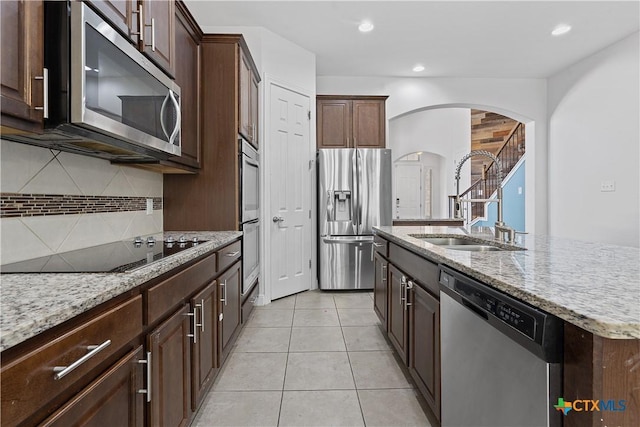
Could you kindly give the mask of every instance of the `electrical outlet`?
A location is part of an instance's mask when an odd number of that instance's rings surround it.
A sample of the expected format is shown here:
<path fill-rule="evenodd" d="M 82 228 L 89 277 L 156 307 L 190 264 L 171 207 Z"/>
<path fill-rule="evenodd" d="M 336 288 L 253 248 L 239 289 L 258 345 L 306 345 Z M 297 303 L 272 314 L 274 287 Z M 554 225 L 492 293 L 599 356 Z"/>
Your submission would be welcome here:
<path fill-rule="evenodd" d="M 615 192 L 615 181 L 611 180 L 607 181 L 602 181 L 601 184 L 601 192 Z"/>
<path fill-rule="evenodd" d="M 518 194 L 521 195 L 523 191 L 522 187 L 520 185 L 518 188 Z"/>
<path fill-rule="evenodd" d="M 153 213 L 153 199 L 151 198 L 147 198 L 146 201 L 146 215 L 152 215 Z"/>

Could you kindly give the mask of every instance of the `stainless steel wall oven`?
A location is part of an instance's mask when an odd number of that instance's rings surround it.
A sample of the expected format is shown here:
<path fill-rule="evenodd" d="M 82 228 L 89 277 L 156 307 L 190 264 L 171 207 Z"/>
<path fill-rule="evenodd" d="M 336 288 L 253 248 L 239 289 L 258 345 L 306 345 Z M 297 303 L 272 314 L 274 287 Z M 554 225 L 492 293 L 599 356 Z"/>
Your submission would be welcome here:
<path fill-rule="evenodd" d="M 260 226 L 259 213 L 260 199 L 259 195 L 260 173 L 258 152 L 245 140 L 240 137 L 239 142 L 240 172 L 240 181 L 241 185 L 240 192 L 240 214 L 241 222 L 240 226 L 243 232 L 243 294 L 247 293 L 252 288 L 259 276 L 260 264 L 260 254 L 259 247 L 260 241 L 259 234 Z"/>

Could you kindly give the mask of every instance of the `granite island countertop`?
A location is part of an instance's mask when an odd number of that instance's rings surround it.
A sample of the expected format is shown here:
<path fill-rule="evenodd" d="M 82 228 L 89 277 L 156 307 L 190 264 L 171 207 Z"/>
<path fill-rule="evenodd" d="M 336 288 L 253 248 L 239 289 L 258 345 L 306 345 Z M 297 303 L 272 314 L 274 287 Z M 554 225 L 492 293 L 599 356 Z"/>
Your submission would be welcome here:
<path fill-rule="evenodd" d="M 188 262 L 224 246 L 241 237 L 241 231 L 190 232 L 164 232 L 164 240 L 170 236 L 177 240 L 182 234 L 189 240 L 196 236 L 206 241 L 195 247 L 185 250 L 133 271 L 122 273 L 54 273 L 4 274 L 0 275 L 0 352 L 11 347 L 111 299 Z"/>
<path fill-rule="evenodd" d="M 640 250 L 636 248 L 536 235 L 519 235 L 517 246 L 527 249 L 484 252 L 470 252 L 448 249 L 428 243 L 413 236 L 465 236 L 485 240 L 494 240 L 493 229 L 488 227 L 446 227 L 389 226 L 374 228 L 377 234 L 414 252 L 422 255 L 436 262 L 444 264 L 493 287 L 557 316 L 598 336 L 615 339 L 640 339 Z"/>

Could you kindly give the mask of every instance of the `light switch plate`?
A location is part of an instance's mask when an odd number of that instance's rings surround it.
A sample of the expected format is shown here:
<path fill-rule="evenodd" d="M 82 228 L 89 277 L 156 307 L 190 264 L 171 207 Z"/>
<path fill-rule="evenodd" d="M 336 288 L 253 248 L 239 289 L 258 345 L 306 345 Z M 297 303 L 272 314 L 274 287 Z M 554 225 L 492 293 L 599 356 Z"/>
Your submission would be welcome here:
<path fill-rule="evenodd" d="M 602 181 L 601 184 L 601 192 L 615 192 L 615 181 L 611 180 L 607 180 L 609 181 Z"/>

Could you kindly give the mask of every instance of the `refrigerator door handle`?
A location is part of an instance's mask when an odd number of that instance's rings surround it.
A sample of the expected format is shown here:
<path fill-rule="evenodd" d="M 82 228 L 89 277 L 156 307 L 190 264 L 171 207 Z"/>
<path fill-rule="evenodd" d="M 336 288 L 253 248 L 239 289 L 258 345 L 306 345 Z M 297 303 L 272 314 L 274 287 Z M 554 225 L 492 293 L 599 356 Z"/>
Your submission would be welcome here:
<path fill-rule="evenodd" d="M 358 180 L 359 178 L 357 172 L 357 150 L 354 150 L 352 157 L 351 173 L 352 177 L 352 188 L 354 193 L 352 197 L 351 208 L 351 212 L 352 224 L 356 230 L 356 234 L 358 234 L 357 230 L 359 224 L 357 216 L 357 205 L 359 202 L 359 195 Z"/>
<path fill-rule="evenodd" d="M 325 243 L 353 244 L 356 243 L 373 243 L 373 236 L 354 236 L 353 238 L 337 237 L 324 237 L 323 235 L 322 240 Z"/>
<path fill-rule="evenodd" d="M 358 212 L 358 217 L 357 234 L 361 234 L 363 232 L 362 219 L 362 207 L 363 207 L 361 190 L 361 184 L 364 178 L 362 169 L 363 165 L 360 150 L 356 149 L 356 167 L 358 171 L 358 196 L 357 200 Z"/>

